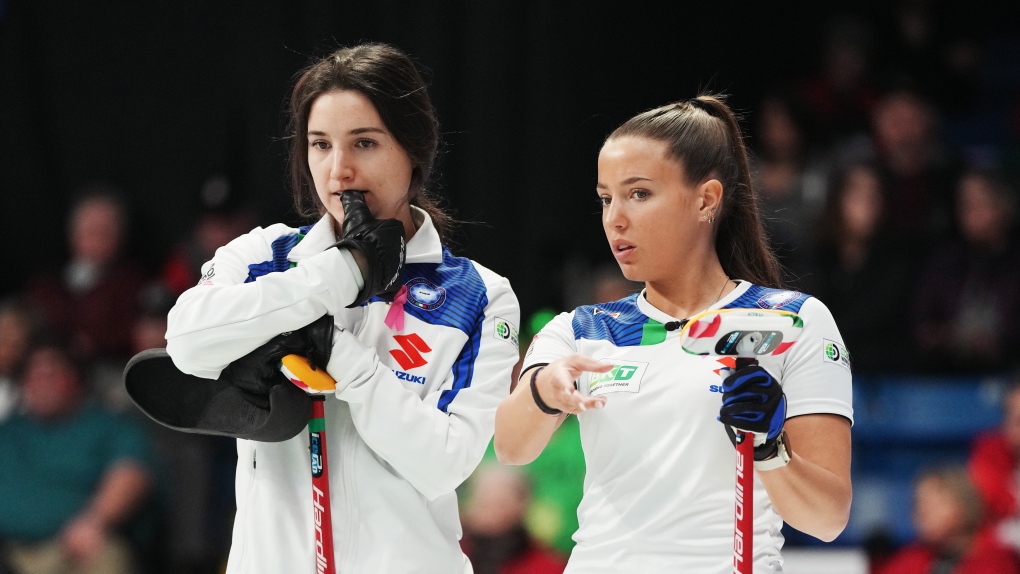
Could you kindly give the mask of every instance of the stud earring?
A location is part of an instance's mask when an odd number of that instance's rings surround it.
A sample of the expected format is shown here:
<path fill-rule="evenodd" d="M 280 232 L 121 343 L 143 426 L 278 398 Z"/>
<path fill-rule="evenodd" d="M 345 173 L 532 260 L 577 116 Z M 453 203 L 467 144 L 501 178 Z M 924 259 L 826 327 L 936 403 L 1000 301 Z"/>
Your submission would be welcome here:
<path fill-rule="evenodd" d="M 702 220 L 706 220 L 706 221 L 708 220 L 708 216 L 706 215 L 702 215 Z"/>

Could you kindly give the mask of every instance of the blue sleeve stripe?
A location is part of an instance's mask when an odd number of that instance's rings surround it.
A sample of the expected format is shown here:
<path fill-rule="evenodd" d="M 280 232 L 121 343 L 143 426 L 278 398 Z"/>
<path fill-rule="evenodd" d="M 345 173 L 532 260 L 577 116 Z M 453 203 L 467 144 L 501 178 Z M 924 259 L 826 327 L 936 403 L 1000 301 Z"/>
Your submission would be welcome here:
<path fill-rule="evenodd" d="M 272 259 L 259 263 L 248 265 L 249 273 L 244 282 L 249 283 L 254 281 L 260 277 L 275 272 L 280 272 L 285 271 L 290 268 L 290 262 L 288 258 L 290 252 L 301 240 L 304 236 L 304 232 L 299 229 L 299 233 L 282 236 L 273 241 L 271 245 L 272 253 Z"/>
<path fill-rule="evenodd" d="M 453 367 L 454 382 L 452 388 L 441 392 L 437 407 L 444 412 L 448 412 L 449 405 L 456 397 L 460 390 L 470 387 L 473 379 L 474 366 L 479 354 L 483 324 L 485 315 L 481 313 L 476 315 L 475 325 L 466 343 Z M 488 304 L 487 297 L 483 296 L 482 309 Z"/>

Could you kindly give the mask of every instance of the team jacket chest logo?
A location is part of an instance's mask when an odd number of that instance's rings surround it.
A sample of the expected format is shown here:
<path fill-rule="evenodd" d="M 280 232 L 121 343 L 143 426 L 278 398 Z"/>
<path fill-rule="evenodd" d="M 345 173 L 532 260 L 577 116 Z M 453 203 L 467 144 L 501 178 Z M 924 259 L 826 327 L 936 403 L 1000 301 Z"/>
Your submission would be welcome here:
<path fill-rule="evenodd" d="M 426 365 L 428 362 L 421 354 L 431 352 L 431 348 L 416 332 L 408 335 L 394 335 L 393 337 L 400 346 L 401 350 L 391 350 L 390 354 L 405 371 Z"/>
<path fill-rule="evenodd" d="M 407 282 L 407 303 L 424 310 L 434 310 L 442 306 L 446 299 L 446 292 L 445 288 L 434 284 L 422 277 L 418 277 Z"/>

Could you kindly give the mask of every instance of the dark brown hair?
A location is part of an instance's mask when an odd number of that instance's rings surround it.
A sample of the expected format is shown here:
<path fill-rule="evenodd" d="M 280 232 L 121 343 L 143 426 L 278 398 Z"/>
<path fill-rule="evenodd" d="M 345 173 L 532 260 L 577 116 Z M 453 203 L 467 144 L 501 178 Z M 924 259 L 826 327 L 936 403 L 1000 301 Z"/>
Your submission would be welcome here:
<path fill-rule="evenodd" d="M 299 215 L 312 218 L 322 215 L 324 208 L 318 197 L 308 165 L 307 127 L 311 106 L 318 97 L 331 91 L 346 90 L 356 91 L 368 98 L 388 130 L 408 155 L 413 165 L 410 203 L 428 212 L 441 238 L 445 243 L 453 220 L 438 204 L 429 187 L 439 144 L 438 120 L 424 81 L 411 59 L 403 51 L 389 45 L 369 43 L 340 49 L 316 61 L 300 73 L 290 97 L 288 130 L 290 139 L 289 176 L 296 211 Z"/>
<path fill-rule="evenodd" d="M 674 103 L 644 112 L 630 119 L 614 131 L 606 140 L 626 136 L 642 137 L 666 143 L 669 156 L 679 162 L 689 183 L 697 184 L 711 178 L 717 178 L 723 186 L 723 198 L 718 212 L 715 245 L 723 270 L 729 277 L 742 279 L 767 287 L 780 287 L 782 283 L 782 268 L 768 241 L 752 185 L 747 152 L 736 116 L 718 95 L 701 95 L 691 100 Z"/>

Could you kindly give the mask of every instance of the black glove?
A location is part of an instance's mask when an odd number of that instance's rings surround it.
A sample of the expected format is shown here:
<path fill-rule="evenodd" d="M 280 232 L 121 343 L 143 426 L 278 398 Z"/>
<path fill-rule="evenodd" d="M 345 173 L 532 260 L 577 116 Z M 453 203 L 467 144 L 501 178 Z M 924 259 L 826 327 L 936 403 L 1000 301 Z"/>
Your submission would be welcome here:
<path fill-rule="evenodd" d="M 334 327 L 333 317 L 327 314 L 301 329 L 279 335 L 227 366 L 221 374 L 220 378 L 229 380 L 241 393 L 244 398 L 259 408 L 269 409 L 269 395 L 272 388 L 279 384 L 291 384 L 279 369 L 281 359 L 288 354 L 297 354 L 307 358 L 313 369 L 326 367 L 332 350 Z"/>
<path fill-rule="evenodd" d="M 746 431 L 755 433 L 755 460 L 765 460 L 776 452 L 778 438 L 784 426 L 786 417 L 786 397 L 781 385 L 768 371 L 758 365 L 756 361 L 752 361 L 750 365 L 738 368 L 723 381 L 723 398 L 719 419 L 725 425 L 731 441 L 736 445 L 735 431 Z"/>
<path fill-rule="evenodd" d="M 362 252 L 368 267 L 361 269 L 364 281 L 364 286 L 353 303 L 348 308 L 360 306 L 376 295 L 387 292 L 396 284 L 405 259 L 405 241 L 403 224 L 395 219 L 376 220 L 368 210 L 362 191 L 345 191 L 340 195 L 345 214 L 341 240 L 332 247 L 346 248 Z"/>

